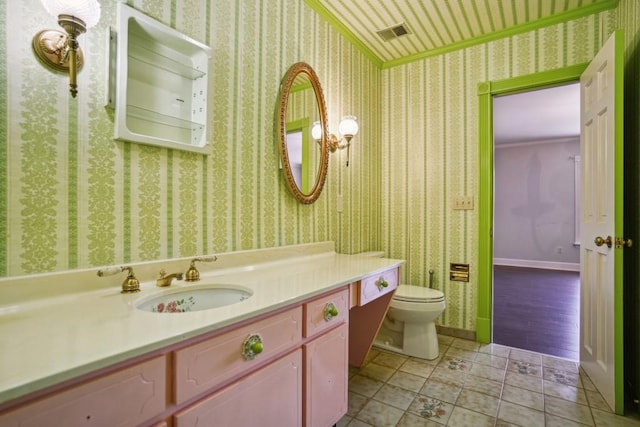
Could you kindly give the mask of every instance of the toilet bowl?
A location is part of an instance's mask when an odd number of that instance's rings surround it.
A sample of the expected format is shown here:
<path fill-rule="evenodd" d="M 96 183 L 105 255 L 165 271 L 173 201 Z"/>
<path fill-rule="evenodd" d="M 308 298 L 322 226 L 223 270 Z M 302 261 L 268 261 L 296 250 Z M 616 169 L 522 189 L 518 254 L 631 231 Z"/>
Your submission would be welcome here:
<path fill-rule="evenodd" d="M 436 359 L 439 355 L 439 348 L 435 325 L 435 320 L 441 315 L 445 308 L 444 294 L 440 291 L 424 287 L 401 284 L 395 291 L 390 303 L 388 311 L 374 342 L 376 347 L 423 359 Z M 384 253 L 378 252 L 368 252 L 359 255 L 382 257 Z"/>
<path fill-rule="evenodd" d="M 415 357 L 426 359 L 436 359 L 439 354 L 439 348 L 435 325 L 435 321 L 445 309 L 445 301 L 443 292 L 428 288 L 403 284 L 398 286 L 392 299 L 381 329 L 376 340 L 376 344 L 381 347 Z"/>

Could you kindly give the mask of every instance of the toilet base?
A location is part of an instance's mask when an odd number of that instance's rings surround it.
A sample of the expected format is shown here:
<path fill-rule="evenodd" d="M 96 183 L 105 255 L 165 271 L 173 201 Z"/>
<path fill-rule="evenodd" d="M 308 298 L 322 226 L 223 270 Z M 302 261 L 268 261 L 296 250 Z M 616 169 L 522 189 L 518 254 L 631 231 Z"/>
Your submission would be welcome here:
<path fill-rule="evenodd" d="M 426 324 L 405 323 L 404 328 L 403 344 L 402 346 L 404 354 L 419 358 L 431 360 L 436 359 L 439 355 L 439 345 L 434 321 Z"/>
<path fill-rule="evenodd" d="M 383 324 L 374 341 L 374 346 L 383 349 L 422 359 L 432 360 L 439 357 L 439 345 L 434 321 L 426 324 L 414 324 L 395 321 L 386 317 Z"/>

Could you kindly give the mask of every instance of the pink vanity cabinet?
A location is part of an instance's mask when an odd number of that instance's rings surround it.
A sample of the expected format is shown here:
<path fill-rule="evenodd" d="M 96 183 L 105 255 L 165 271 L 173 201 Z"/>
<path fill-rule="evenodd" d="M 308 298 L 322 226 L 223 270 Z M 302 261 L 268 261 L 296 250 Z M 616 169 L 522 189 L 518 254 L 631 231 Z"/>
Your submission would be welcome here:
<path fill-rule="evenodd" d="M 303 345 L 305 369 L 304 402 L 304 427 L 325 427 L 334 425 L 346 414 L 348 407 L 348 344 L 349 295 L 346 288 L 341 291 L 318 298 L 304 305 L 305 319 L 305 328 L 304 335 L 307 342 Z M 335 307 L 334 316 L 331 312 L 331 307 Z"/>
<path fill-rule="evenodd" d="M 381 326 L 394 293 L 399 283 L 399 266 L 379 273 L 370 275 L 351 285 L 351 292 L 349 330 L 349 366 L 361 367 Z"/>
<path fill-rule="evenodd" d="M 323 427 L 336 423 L 347 411 L 349 290 L 346 286 L 190 340 L 186 343 L 159 350 L 117 367 L 60 385 L 49 391 L 38 392 L 38 396 L 22 398 L 21 402 L 0 411 L 0 426 L 12 426 L 122 426 L 168 427 L 211 426 L 242 427 L 246 426 Z"/>

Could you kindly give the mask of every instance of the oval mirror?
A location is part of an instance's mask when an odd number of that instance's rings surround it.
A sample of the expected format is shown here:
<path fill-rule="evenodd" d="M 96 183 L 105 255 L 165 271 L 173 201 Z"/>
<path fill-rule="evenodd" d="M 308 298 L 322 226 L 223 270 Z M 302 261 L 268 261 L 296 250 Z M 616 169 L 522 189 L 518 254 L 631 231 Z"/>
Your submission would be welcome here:
<path fill-rule="evenodd" d="M 281 165 L 288 188 L 294 197 L 300 202 L 306 204 L 313 203 L 319 196 L 325 183 L 328 164 L 328 150 L 326 140 L 326 108 L 323 94 L 319 80 L 312 67 L 305 63 L 299 62 L 290 67 L 281 82 L 277 116 L 277 138 L 279 146 Z M 315 124 L 317 131 L 316 140 L 311 131 Z"/>

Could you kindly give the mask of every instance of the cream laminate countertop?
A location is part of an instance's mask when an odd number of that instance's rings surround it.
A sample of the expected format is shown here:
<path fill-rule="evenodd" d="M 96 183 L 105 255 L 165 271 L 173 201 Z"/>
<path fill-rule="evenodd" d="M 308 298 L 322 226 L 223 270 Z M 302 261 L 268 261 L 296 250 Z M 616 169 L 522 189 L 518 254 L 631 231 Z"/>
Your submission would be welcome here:
<path fill-rule="evenodd" d="M 79 376 L 238 322 L 303 300 L 361 279 L 366 276 L 399 266 L 405 261 L 399 260 L 338 254 L 321 246 L 319 253 L 292 250 L 290 256 L 281 256 L 275 260 L 270 260 L 268 250 L 262 250 L 262 257 L 255 251 L 244 252 L 245 258 L 262 260 L 244 264 L 237 262 L 230 268 L 222 268 L 206 271 L 201 267 L 201 282 L 189 283 L 175 280 L 169 289 L 155 287 L 155 279 L 141 281 L 141 292 L 133 294 L 120 294 L 120 285 L 95 286 L 84 292 L 72 290 L 35 299 L 15 298 L 15 291 L 10 289 L 11 279 L 0 282 L 0 311 L 0 404 Z M 239 285 L 250 289 L 254 294 L 246 300 L 227 306 L 208 310 L 180 313 L 153 313 L 140 310 L 135 307 L 137 301 L 171 289 L 202 286 L 208 284 Z M 48 280 L 54 282 L 62 277 L 52 274 Z M 4 286 L 11 295 L 13 300 L 2 293 Z M 48 275 L 40 275 L 35 281 L 47 280 Z M 115 279 L 119 283 L 125 277 L 124 272 Z M 23 282 L 21 292 L 28 293 Z M 91 269 L 92 278 L 98 269 Z M 172 260 L 165 263 L 173 265 L 176 261 Z M 219 260 L 227 255 L 221 254 Z"/>

